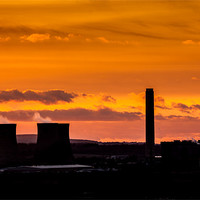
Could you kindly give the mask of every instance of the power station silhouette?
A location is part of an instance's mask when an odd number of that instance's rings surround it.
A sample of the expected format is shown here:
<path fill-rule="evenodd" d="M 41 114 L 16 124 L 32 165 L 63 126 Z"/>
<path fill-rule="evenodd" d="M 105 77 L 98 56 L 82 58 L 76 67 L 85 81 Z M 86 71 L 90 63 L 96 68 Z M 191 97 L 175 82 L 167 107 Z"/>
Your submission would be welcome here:
<path fill-rule="evenodd" d="M 35 164 L 54 165 L 61 165 L 73 163 L 74 159 L 70 142 L 69 133 L 69 123 L 38 123 L 37 126 L 38 131 L 37 138 L 37 142 L 36 147 L 34 153 L 34 160 Z M 161 150 L 162 160 L 166 166 L 171 164 L 173 166 L 177 163 L 186 163 L 194 163 L 193 166 L 200 166 L 200 140 L 197 144 L 191 141 L 175 141 L 173 142 L 161 142 Z M 18 158 L 18 147 L 16 137 L 16 124 L 0 124 L 0 166 L 8 165 L 14 163 Z M 145 101 L 146 107 L 146 137 L 145 150 L 144 155 L 146 163 L 154 163 L 155 159 L 155 134 L 154 111 L 154 92 L 153 88 L 146 88 L 146 92 L 145 96 L 146 102 Z"/>
<path fill-rule="evenodd" d="M 38 131 L 35 157 L 37 164 L 65 164 L 73 162 L 73 156 L 69 136 L 69 124 L 65 123 L 38 123 L 37 126 Z M 6 163 L 7 161 L 11 161 L 17 158 L 16 156 L 17 152 L 16 129 L 16 124 L 0 124 L 0 163 L 2 162 Z M 151 160 L 154 156 L 154 96 L 154 92 L 152 88 L 147 88 L 146 91 L 146 140 L 145 155 L 147 159 Z"/>
<path fill-rule="evenodd" d="M 68 164 L 73 162 L 73 156 L 69 136 L 69 124 L 49 123 L 37 123 L 38 131 L 38 136 L 37 141 L 35 158 L 37 164 Z M 0 124 L 0 165 L 9 165 L 15 163 L 17 160 L 17 151 L 16 128 L 16 124 Z"/>

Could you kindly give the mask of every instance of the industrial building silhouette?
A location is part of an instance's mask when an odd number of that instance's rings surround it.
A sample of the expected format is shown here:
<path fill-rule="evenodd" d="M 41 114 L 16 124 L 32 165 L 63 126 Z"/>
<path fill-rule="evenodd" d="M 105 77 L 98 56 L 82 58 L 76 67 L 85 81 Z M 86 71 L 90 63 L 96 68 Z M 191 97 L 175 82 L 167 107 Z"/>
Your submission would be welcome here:
<path fill-rule="evenodd" d="M 36 159 L 37 163 L 42 164 L 66 164 L 72 162 L 73 158 L 70 142 L 69 137 L 69 124 L 49 123 L 38 123 L 37 126 L 38 130 L 38 134 L 36 150 Z"/>
<path fill-rule="evenodd" d="M 73 156 L 70 143 L 69 134 L 69 124 L 63 123 L 64 124 L 52 123 L 38 123 L 38 135 L 36 148 L 35 159 L 35 164 L 67 164 L 73 162 Z M 18 147 L 16 137 L 16 124 L 0 124 L 0 166 L 12 165 L 13 164 L 15 165 L 18 161 Z"/>
<path fill-rule="evenodd" d="M 163 166 L 166 168 L 184 169 L 199 168 L 200 166 L 200 141 L 198 142 L 194 142 L 190 140 L 180 141 L 181 140 L 176 140 L 172 142 L 161 142 L 161 151 Z"/>
<path fill-rule="evenodd" d="M 69 136 L 69 124 L 65 123 L 38 123 L 37 126 L 38 131 L 36 149 L 35 156 L 35 160 L 37 164 L 65 164 L 73 162 L 73 156 Z M 13 160 L 13 158 L 16 158 L 17 147 L 16 134 L 16 124 L 0 124 L 0 162 L 4 162 L 6 160 Z M 154 92 L 152 88 L 147 88 L 146 91 L 146 145 L 145 154 L 147 158 L 152 159 L 154 155 Z"/>

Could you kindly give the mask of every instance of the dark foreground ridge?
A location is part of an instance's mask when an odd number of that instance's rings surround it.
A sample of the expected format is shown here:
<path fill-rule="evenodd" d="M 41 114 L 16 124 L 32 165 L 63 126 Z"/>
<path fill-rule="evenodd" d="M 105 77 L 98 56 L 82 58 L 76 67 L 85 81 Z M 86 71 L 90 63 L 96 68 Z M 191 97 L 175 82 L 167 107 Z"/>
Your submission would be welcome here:
<path fill-rule="evenodd" d="M 21 161 L 17 167 L 11 167 L 1 168 L 0 173 L 0 178 L 1 198 L 18 198 L 22 199 L 39 198 L 49 199 L 54 198 L 66 199 L 70 198 L 74 199 L 93 198 L 109 198 L 144 199 L 148 198 L 165 199 L 175 199 L 179 198 L 184 199 L 200 198 L 199 190 L 200 170 L 198 166 L 194 165 L 188 166 L 183 163 L 183 167 L 177 166 L 166 166 L 164 161 L 161 157 L 161 145 L 155 145 L 155 158 L 154 163 L 148 164 L 145 161 L 145 143 L 90 143 L 80 142 L 70 144 L 74 153 L 74 164 L 68 165 L 34 165 L 34 152 L 37 144 L 18 144 L 18 148 Z M 184 143 L 190 143 L 188 140 Z"/>
<path fill-rule="evenodd" d="M 173 172 L 161 171 L 154 169 L 147 169 L 141 166 L 136 166 L 131 169 L 121 169 L 120 171 L 116 171 L 113 169 L 87 169 L 53 170 L 39 171 L 32 171 L 25 169 L 20 169 L 23 171 L 7 171 L 0 175 L 1 185 L 1 198 L 18 198 L 22 199 L 39 198 L 49 198 L 47 199 L 56 198 L 62 198 L 66 199 L 71 198 L 120 198 L 143 199 L 147 198 L 166 199 L 174 199 L 179 198 L 184 199 L 199 198 L 199 187 L 198 182 L 200 177 L 200 173 L 196 171 L 190 172 L 179 171 Z"/>

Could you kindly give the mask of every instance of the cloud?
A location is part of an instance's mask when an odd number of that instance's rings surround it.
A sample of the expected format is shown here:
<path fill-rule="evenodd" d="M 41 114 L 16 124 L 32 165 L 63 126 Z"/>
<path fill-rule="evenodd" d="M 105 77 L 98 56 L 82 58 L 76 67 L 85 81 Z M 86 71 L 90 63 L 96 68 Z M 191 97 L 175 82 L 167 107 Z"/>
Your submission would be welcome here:
<path fill-rule="evenodd" d="M 156 96 L 154 102 L 155 100 L 155 107 L 158 108 L 163 109 L 167 109 L 168 110 L 172 108 L 169 108 L 169 107 L 165 105 L 165 101 L 163 97 L 159 96 Z"/>
<path fill-rule="evenodd" d="M 166 117 L 162 116 L 164 115 L 159 114 L 157 115 L 155 115 L 155 120 L 166 120 Z"/>
<path fill-rule="evenodd" d="M 184 40 L 186 41 L 182 41 L 182 44 L 189 45 L 193 45 L 197 43 L 192 40 Z"/>
<path fill-rule="evenodd" d="M 102 37 L 97 37 L 98 40 L 104 43 L 109 43 L 109 42 L 106 38 Z"/>
<path fill-rule="evenodd" d="M 8 36 L 4 37 L 0 37 L 0 42 L 6 42 L 10 40 L 11 38 Z"/>
<path fill-rule="evenodd" d="M 172 105 L 174 108 L 185 109 L 190 109 L 190 107 L 182 103 L 172 103 Z"/>
<path fill-rule="evenodd" d="M 52 111 L 48 110 L 35 111 L 29 110 L 28 111 L 20 110 L 16 111 L 0 112 L 0 115 L 7 118 L 12 121 L 30 121 L 45 120 L 60 121 L 129 121 L 138 120 L 142 119 L 143 115 L 142 113 L 138 112 L 120 112 L 112 110 L 108 108 L 102 108 L 98 110 L 94 110 L 79 108 L 75 108 L 77 109 L 60 110 L 56 110 Z"/>
<path fill-rule="evenodd" d="M 42 41 L 56 42 L 56 41 L 60 43 L 63 42 L 77 42 L 86 43 L 84 44 L 92 43 L 96 44 L 97 43 L 108 44 L 129 45 L 138 45 L 138 41 L 133 41 L 123 40 L 119 39 L 119 40 L 108 39 L 102 36 L 98 37 L 96 36 L 92 36 L 88 37 L 88 35 L 83 35 L 79 33 L 75 33 L 67 32 L 64 30 L 62 31 L 54 29 L 42 28 L 33 28 L 24 26 L 8 27 L 3 26 L 5 27 L 0 27 L 0 35 L 1 35 L 5 36 L 3 37 L 0 36 L 0 42 L 4 42 L 12 39 L 13 40 L 18 42 L 22 42 L 22 43 L 26 41 L 33 43 L 44 42 Z"/>
<path fill-rule="evenodd" d="M 35 121 L 41 123 L 50 123 L 53 121 L 48 117 L 45 118 L 41 117 L 40 113 L 36 112 L 35 114 L 34 112 L 33 119 Z"/>
<path fill-rule="evenodd" d="M 191 105 L 190 107 L 185 104 L 181 103 L 172 103 L 172 107 L 175 108 L 176 108 L 181 111 L 183 112 L 190 113 L 190 112 L 188 111 L 192 109 Z"/>
<path fill-rule="evenodd" d="M 108 108 L 102 108 L 96 111 L 94 110 L 85 109 L 81 108 L 75 108 L 77 109 L 62 110 L 48 111 L 44 111 L 40 113 L 44 115 L 44 116 L 48 116 L 52 118 L 52 120 L 62 120 L 81 121 L 122 121 L 137 120 L 141 119 L 142 115 L 142 113 L 138 112 L 120 112 L 112 110 Z"/>
<path fill-rule="evenodd" d="M 186 40 L 181 42 L 183 43 L 181 44 L 188 45 L 200 45 L 200 41 Z"/>
<path fill-rule="evenodd" d="M 187 120 L 185 121 L 192 120 L 199 120 L 199 118 L 197 117 L 188 116 L 187 114 L 187 116 L 177 115 L 172 115 L 164 116 L 160 114 L 159 114 L 155 116 L 155 119 L 158 120 Z"/>
<path fill-rule="evenodd" d="M 20 37 L 21 41 L 25 41 L 26 40 L 32 42 L 32 43 L 46 41 L 44 40 L 49 40 L 50 38 L 50 34 L 47 33 L 43 34 L 34 33 L 34 34 L 29 35 L 25 35 Z"/>
<path fill-rule="evenodd" d="M 36 28 L 34 28 L 27 26 L 0 26 L 0 35 L 4 36 L 15 37 L 23 37 L 20 39 L 26 39 L 27 37 L 34 38 L 34 39 L 38 37 L 39 38 L 44 37 L 48 38 L 48 34 L 50 37 L 50 38 L 56 36 L 63 38 L 67 37 L 71 37 L 75 34 L 64 31 L 61 31 L 57 29 L 52 29 L 40 27 Z"/>
<path fill-rule="evenodd" d="M 199 118 L 195 117 L 188 116 L 174 115 L 171 115 L 167 116 L 167 119 L 175 119 L 188 120 L 199 120 Z"/>
<path fill-rule="evenodd" d="M 175 108 L 176 108 L 183 112 L 190 113 L 190 111 L 195 110 L 200 110 L 200 105 L 198 104 L 194 104 L 190 106 L 185 105 L 187 104 L 177 103 L 172 103 L 172 107 Z"/>
<path fill-rule="evenodd" d="M 112 26 L 99 26 L 96 24 L 92 24 L 92 23 L 89 25 L 85 25 L 81 26 L 81 28 L 89 30 L 95 30 L 104 31 L 117 34 L 122 35 L 129 36 L 133 36 L 145 38 L 158 39 L 164 40 L 175 39 L 167 36 L 162 36 L 158 35 L 157 31 L 155 34 L 147 33 L 145 33 L 140 30 L 138 32 L 136 31 L 129 31 L 121 29 L 117 29 Z"/>
<path fill-rule="evenodd" d="M 155 103 L 160 103 L 164 104 L 165 102 L 164 98 L 160 96 L 156 96 L 155 99 Z"/>
<path fill-rule="evenodd" d="M 54 36 L 55 39 L 59 41 L 69 41 L 69 37 L 64 37 L 58 36 Z"/>
<path fill-rule="evenodd" d="M 30 34 L 36 31 L 36 30 L 33 29 L 27 26 L 0 26 L 0 34 L 5 35 L 20 34 Z"/>
<path fill-rule="evenodd" d="M 196 80 L 194 81 L 200 80 L 200 79 L 196 77 L 192 77 L 192 80 Z"/>
<path fill-rule="evenodd" d="M 116 99 L 111 96 L 105 95 L 102 97 L 102 99 L 103 101 L 108 102 L 116 103 Z"/>
<path fill-rule="evenodd" d="M 200 105 L 199 104 L 196 104 L 189 106 L 194 109 L 200 109 Z"/>
<path fill-rule="evenodd" d="M 6 118 L 8 117 L 2 117 L 4 116 L 0 115 L 0 124 L 9 124 L 11 122 Z"/>
<path fill-rule="evenodd" d="M 138 44 L 135 42 L 124 41 L 114 40 L 109 40 L 104 37 L 97 37 L 97 40 L 103 43 L 108 44 L 116 44 L 123 45 L 134 44 Z"/>
<path fill-rule="evenodd" d="M 68 102 L 68 103 L 72 102 L 74 98 L 78 96 L 77 94 L 73 93 L 68 93 L 62 90 L 53 90 L 37 92 L 35 91 L 29 90 L 21 92 L 18 90 L 11 90 L 9 91 L 0 91 L 0 100 L 1 104 L 3 102 L 12 101 L 12 100 L 21 102 L 26 101 L 38 101 L 42 103 L 47 105 L 51 104 L 55 104 L 59 101 L 61 101 Z"/>
<path fill-rule="evenodd" d="M 172 109 L 166 106 L 155 105 L 156 108 L 159 108 L 165 110 L 165 109 L 169 110 Z"/>

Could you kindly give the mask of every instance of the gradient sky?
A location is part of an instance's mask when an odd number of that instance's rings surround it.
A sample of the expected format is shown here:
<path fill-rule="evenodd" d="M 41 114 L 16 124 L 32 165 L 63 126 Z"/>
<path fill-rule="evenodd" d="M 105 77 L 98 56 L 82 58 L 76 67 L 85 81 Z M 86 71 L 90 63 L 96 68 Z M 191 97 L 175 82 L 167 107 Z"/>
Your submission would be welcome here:
<path fill-rule="evenodd" d="M 36 122 L 70 122 L 70 138 L 90 139 L 104 141 L 145 141 L 144 103 L 144 92 L 147 87 L 153 87 L 155 92 L 156 142 L 177 139 L 200 139 L 200 55 L 200 1 L 192 0 L 63 0 L 56 1 L 52 0 L 37 0 L 33 1 L 19 0 L 0 0 L 0 64 L 1 68 L 0 79 L 0 123 L 18 123 L 17 134 L 36 133 Z"/>

